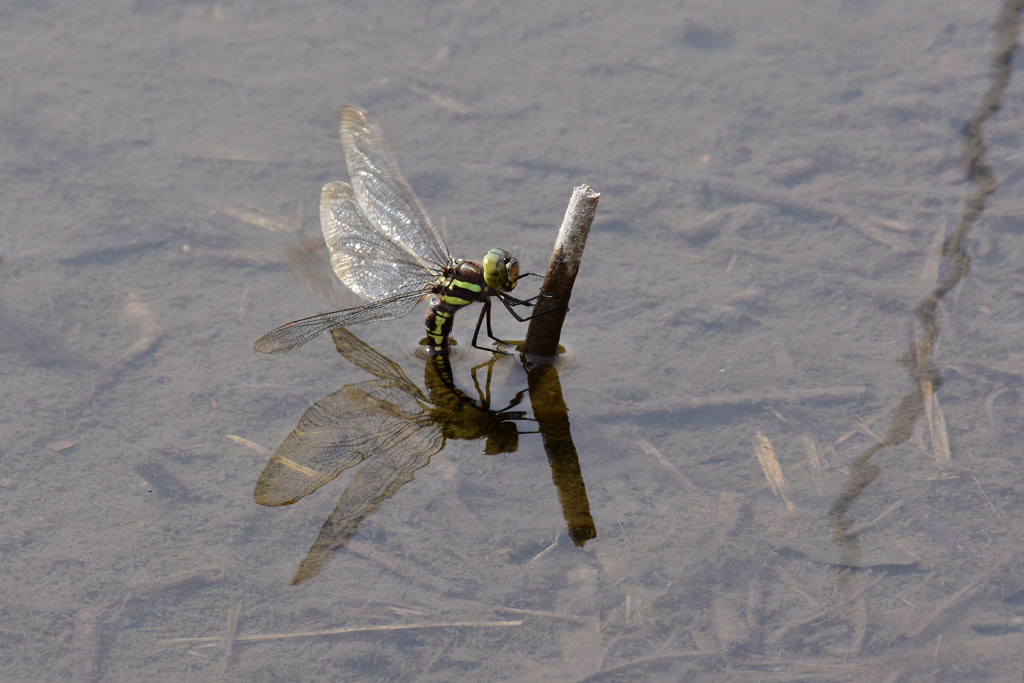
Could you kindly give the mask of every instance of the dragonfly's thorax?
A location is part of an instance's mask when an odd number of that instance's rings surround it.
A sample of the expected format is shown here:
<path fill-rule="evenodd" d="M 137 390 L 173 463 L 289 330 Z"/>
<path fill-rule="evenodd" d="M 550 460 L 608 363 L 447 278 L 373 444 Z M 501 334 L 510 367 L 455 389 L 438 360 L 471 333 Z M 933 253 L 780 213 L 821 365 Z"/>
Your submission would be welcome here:
<path fill-rule="evenodd" d="M 430 356 L 447 356 L 454 315 L 458 309 L 478 301 L 487 301 L 489 297 L 510 291 L 514 288 L 519 277 L 519 265 L 517 259 L 503 249 L 494 248 L 489 251 L 479 263 L 460 259 L 441 276 L 437 278 L 435 286 L 427 300 L 428 306 L 425 319 Z"/>

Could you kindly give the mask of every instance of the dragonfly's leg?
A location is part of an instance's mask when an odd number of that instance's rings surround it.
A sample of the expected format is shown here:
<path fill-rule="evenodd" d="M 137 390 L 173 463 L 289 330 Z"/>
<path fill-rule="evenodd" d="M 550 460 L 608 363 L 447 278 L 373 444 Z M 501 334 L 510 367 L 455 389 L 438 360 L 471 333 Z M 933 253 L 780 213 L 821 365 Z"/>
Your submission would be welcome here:
<path fill-rule="evenodd" d="M 530 276 L 544 278 L 544 276 L 540 274 L 531 272 L 527 272 L 520 275 L 516 282 Z"/>
<path fill-rule="evenodd" d="M 483 347 L 478 344 L 478 336 L 481 328 L 486 318 L 486 328 L 487 334 L 491 339 L 500 343 L 507 343 L 502 340 L 494 336 L 491 325 L 491 319 L 490 314 L 491 306 L 489 298 L 483 300 L 483 307 L 475 329 L 472 341 L 472 346 L 479 349 L 507 355 L 509 353 L 499 349 Z"/>
<path fill-rule="evenodd" d="M 480 405 L 486 410 L 490 410 L 490 389 L 494 364 L 497 359 L 497 355 L 493 355 L 489 360 L 476 366 L 471 369 L 471 374 L 476 392 L 480 399 Z M 487 367 L 486 376 L 486 380 L 483 388 L 478 377 L 478 372 L 482 367 Z"/>
<path fill-rule="evenodd" d="M 503 304 L 512 316 L 519 322 L 524 322 L 558 309 L 566 307 L 565 304 L 539 312 L 535 312 L 531 315 L 527 316 L 521 316 L 514 310 L 513 306 L 517 305 L 538 299 L 541 295 L 528 300 L 520 300 L 510 297 L 506 294 L 497 297 Z M 512 299 L 508 302 L 506 299 Z"/>
<path fill-rule="evenodd" d="M 516 306 L 523 305 L 530 306 L 542 296 L 541 293 L 535 296 L 527 299 L 520 299 L 503 292 L 502 295 L 507 300 L 508 304 Z M 542 275 L 530 272 L 522 274 L 519 278 L 520 280 L 526 277 L 531 276 L 539 277 L 543 279 Z"/>
<path fill-rule="evenodd" d="M 541 295 L 539 294 L 533 297 L 526 299 L 520 299 L 510 296 L 506 294 L 505 296 L 509 304 L 515 306 L 532 306 L 534 302 L 538 300 Z"/>

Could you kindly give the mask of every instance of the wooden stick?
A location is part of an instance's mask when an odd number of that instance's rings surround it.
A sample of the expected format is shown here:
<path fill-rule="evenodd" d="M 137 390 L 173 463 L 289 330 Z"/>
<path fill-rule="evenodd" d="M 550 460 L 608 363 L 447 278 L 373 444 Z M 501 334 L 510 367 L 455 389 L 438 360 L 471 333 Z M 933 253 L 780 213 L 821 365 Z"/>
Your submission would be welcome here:
<path fill-rule="evenodd" d="M 590 228 L 596 214 L 599 194 L 586 184 L 575 187 L 557 238 L 534 315 L 530 322 L 525 342 L 522 348 L 524 357 L 534 362 L 544 363 L 557 356 L 560 334 Z M 536 314 L 551 311 L 543 315 Z"/>

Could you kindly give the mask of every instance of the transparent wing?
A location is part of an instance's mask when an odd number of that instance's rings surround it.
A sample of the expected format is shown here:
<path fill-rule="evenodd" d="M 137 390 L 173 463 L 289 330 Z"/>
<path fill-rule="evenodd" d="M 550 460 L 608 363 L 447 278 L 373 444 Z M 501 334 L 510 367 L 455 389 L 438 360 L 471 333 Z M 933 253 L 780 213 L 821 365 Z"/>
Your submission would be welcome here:
<path fill-rule="evenodd" d="M 334 328 L 332 332 L 332 337 L 338 352 L 348 361 L 378 378 L 391 381 L 395 387 L 403 389 L 407 393 L 425 402 L 429 402 L 417 386 L 406 376 L 400 365 L 395 362 L 364 342 L 350 331 L 344 328 Z"/>
<path fill-rule="evenodd" d="M 424 405 L 403 387 L 387 379 L 375 379 L 345 387 L 317 402 L 307 411 L 267 464 L 256 486 L 253 499 L 261 505 L 275 506 L 293 503 L 334 479 L 344 471 L 377 454 L 387 453 L 389 461 L 417 460 L 435 454 L 444 444 L 444 435 L 431 421 Z"/>
<path fill-rule="evenodd" d="M 439 430 L 419 430 L 423 441 L 417 445 L 383 452 L 361 468 L 343 493 L 330 517 L 324 523 L 320 534 L 293 578 L 292 585 L 297 584 L 317 574 L 328 563 L 335 552 L 343 548 L 355 536 L 365 519 L 375 512 L 382 503 L 396 494 L 402 486 L 414 479 L 415 471 L 429 464 L 431 457 L 443 447 L 444 439 Z"/>
<path fill-rule="evenodd" d="M 335 328 L 359 323 L 394 319 L 406 315 L 428 291 L 424 290 L 414 291 L 376 303 L 343 310 L 326 313 L 290 322 L 269 332 L 254 343 L 254 350 L 265 353 L 276 353 L 292 351 L 322 333 Z"/>
<path fill-rule="evenodd" d="M 401 246 L 413 260 L 418 261 L 424 268 L 433 269 L 449 265 L 452 259 L 439 233 L 405 179 L 380 128 L 358 107 L 346 106 L 341 111 L 341 139 L 355 197 L 362 212 L 376 229 L 393 243 Z"/>
<path fill-rule="evenodd" d="M 289 247 L 287 253 L 287 262 L 293 277 L 315 293 L 323 297 L 338 309 L 356 306 L 365 303 L 337 277 L 333 270 L 331 262 L 331 254 L 324 239 L 301 238 Z"/>
<path fill-rule="evenodd" d="M 320 215 L 323 234 L 331 256 L 331 266 L 338 279 L 354 292 L 366 300 L 375 301 L 421 289 L 441 274 L 442 268 L 409 251 L 408 247 L 396 241 L 393 236 L 374 227 L 364 214 L 353 193 L 352 187 L 342 182 L 332 182 L 324 186 L 321 194 Z"/>

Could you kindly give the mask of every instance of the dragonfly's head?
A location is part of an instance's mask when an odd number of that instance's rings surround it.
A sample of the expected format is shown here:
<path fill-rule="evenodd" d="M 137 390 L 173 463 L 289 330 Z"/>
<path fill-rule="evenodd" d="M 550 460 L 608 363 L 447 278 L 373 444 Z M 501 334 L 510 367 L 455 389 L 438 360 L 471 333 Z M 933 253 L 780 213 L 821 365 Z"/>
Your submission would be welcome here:
<path fill-rule="evenodd" d="M 485 283 L 491 288 L 497 291 L 510 291 L 514 289 L 519 278 L 519 261 L 508 252 L 499 248 L 492 248 L 482 259 L 482 266 Z"/>

